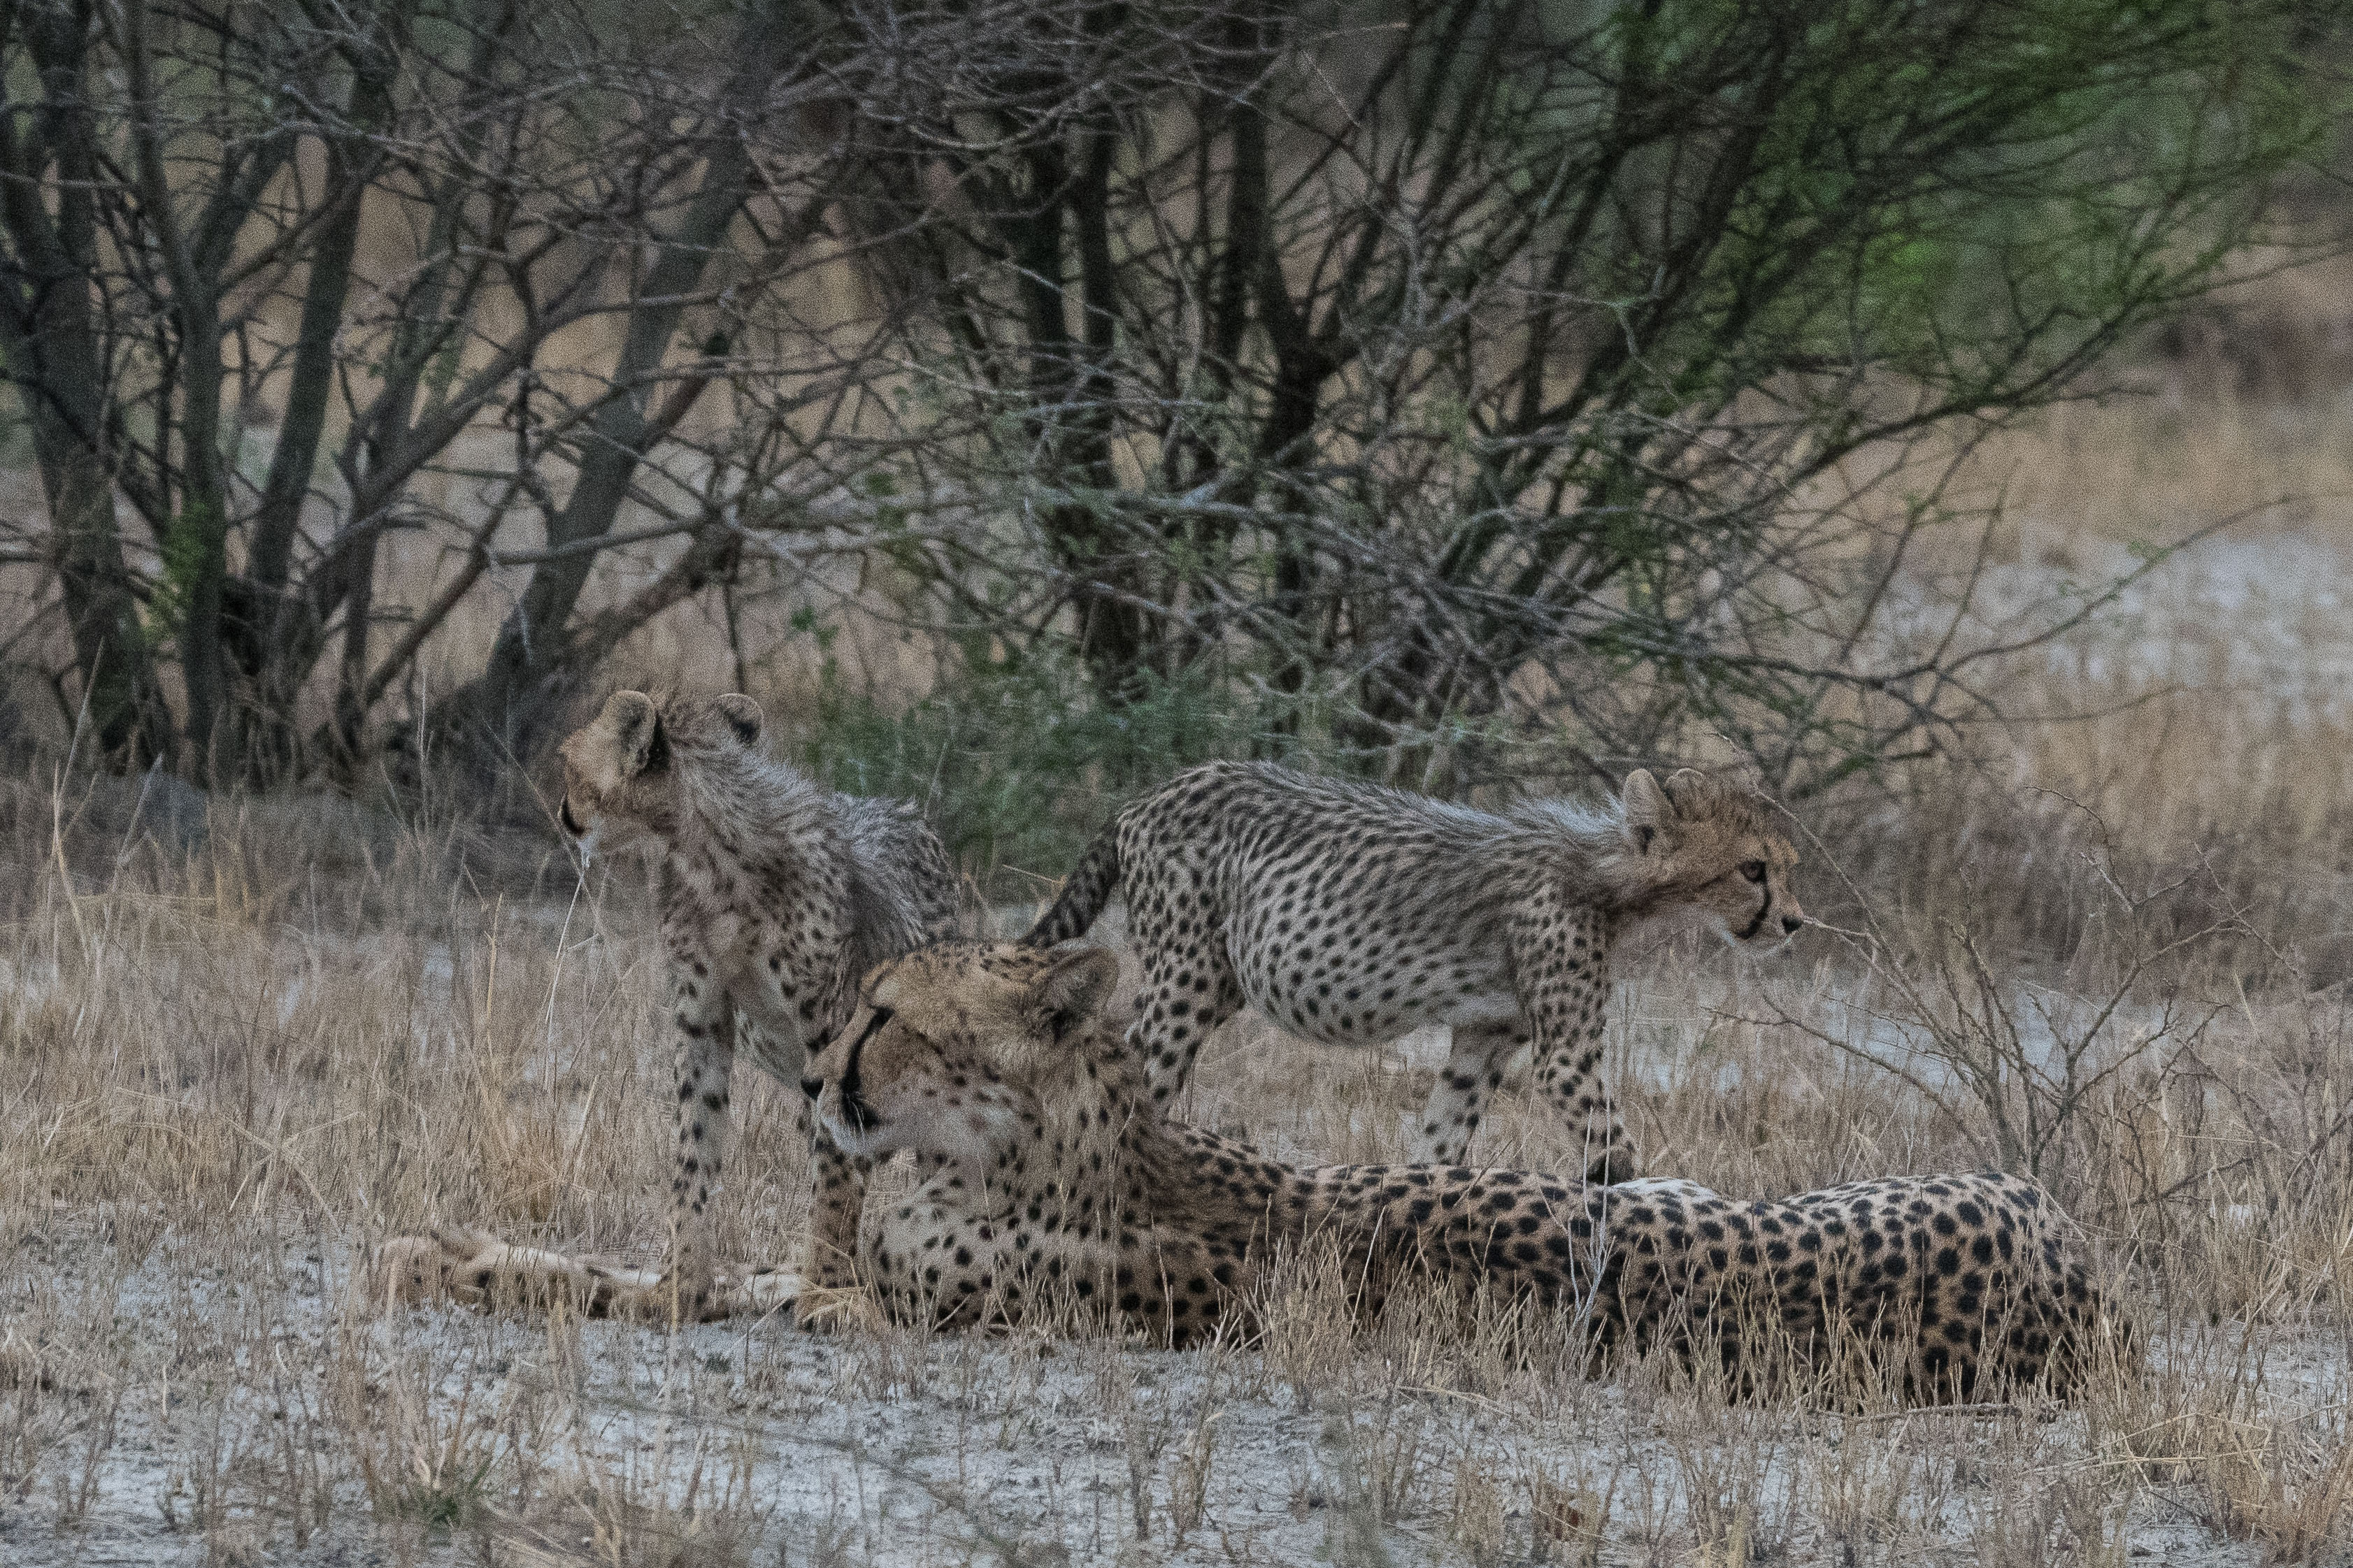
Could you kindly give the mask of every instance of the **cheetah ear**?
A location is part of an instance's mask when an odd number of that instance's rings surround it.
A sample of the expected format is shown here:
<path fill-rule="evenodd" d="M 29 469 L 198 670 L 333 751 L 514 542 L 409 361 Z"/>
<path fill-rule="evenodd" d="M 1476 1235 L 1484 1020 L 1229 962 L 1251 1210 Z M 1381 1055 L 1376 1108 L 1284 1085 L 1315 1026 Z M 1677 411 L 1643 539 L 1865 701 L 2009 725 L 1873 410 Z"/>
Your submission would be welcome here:
<path fill-rule="evenodd" d="M 1648 853 L 1658 833 L 1668 826 L 1675 814 L 1672 804 L 1650 771 L 1638 768 L 1628 775 L 1620 794 L 1625 837 L 1636 853 Z"/>
<path fill-rule="evenodd" d="M 1704 802 L 1716 791 L 1718 786 L 1707 774 L 1693 768 L 1682 768 L 1672 773 L 1663 784 L 1664 793 L 1679 810 L 1687 810 Z"/>
<path fill-rule="evenodd" d="M 761 739 L 765 721 L 762 710 L 754 700 L 742 693 L 728 693 L 717 697 L 713 702 L 714 709 L 724 720 L 738 741 L 747 747 L 756 746 Z"/>
<path fill-rule="evenodd" d="M 619 774 L 624 779 L 663 771 L 669 763 L 669 743 L 655 700 L 640 691 L 617 691 L 607 702 L 605 711 L 617 742 Z"/>
<path fill-rule="evenodd" d="M 1120 975 L 1116 955 L 1105 948 L 1087 947 L 1061 955 L 1036 984 L 1031 994 L 1038 1010 L 1043 1014 L 1055 1038 L 1060 1039 L 1100 1012 L 1115 991 Z"/>

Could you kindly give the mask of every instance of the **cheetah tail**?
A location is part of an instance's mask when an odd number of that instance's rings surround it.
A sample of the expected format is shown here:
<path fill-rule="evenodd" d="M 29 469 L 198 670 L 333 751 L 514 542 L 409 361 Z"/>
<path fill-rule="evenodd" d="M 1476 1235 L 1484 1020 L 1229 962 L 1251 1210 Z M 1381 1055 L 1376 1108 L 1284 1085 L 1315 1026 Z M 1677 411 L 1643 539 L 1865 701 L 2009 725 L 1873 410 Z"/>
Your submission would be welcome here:
<path fill-rule="evenodd" d="M 1103 831 L 1090 846 L 1077 868 L 1065 881 L 1054 904 L 1019 941 L 1023 946 L 1043 949 L 1084 934 L 1095 921 L 1120 879 L 1121 869 L 1116 821 Z"/>

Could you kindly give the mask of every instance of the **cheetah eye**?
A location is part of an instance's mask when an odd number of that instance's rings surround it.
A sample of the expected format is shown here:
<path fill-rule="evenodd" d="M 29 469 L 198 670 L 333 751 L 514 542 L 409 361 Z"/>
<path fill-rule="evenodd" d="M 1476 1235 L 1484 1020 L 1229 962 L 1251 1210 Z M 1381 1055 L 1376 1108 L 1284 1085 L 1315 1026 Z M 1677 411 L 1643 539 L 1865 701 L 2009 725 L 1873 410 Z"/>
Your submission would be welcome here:
<path fill-rule="evenodd" d="M 1750 860 L 1741 864 L 1739 868 L 1742 875 L 1752 883 L 1762 884 L 1767 879 L 1767 866 L 1763 860 Z"/>

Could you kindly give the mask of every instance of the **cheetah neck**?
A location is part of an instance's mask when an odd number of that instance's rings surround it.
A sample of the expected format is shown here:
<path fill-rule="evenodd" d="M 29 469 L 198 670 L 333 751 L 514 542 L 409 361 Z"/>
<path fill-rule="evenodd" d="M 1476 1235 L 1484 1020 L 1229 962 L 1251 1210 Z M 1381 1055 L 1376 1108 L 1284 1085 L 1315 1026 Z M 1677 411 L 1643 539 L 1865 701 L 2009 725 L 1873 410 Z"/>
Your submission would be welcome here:
<path fill-rule="evenodd" d="M 733 905 L 763 891 L 771 893 L 823 880 L 822 860 L 836 837 L 827 797 L 795 771 L 732 744 L 678 745 L 675 754 L 674 820 L 666 858 L 674 879 L 701 897 Z"/>
<path fill-rule="evenodd" d="M 1622 825 L 1615 816 L 1596 816 L 1555 801 L 1525 803 L 1510 815 L 1511 829 L 1489 842 L 1475 869 L 1481 886 L 1514 888 L 1526 886 L 1524 879 L 1537 877 L 1565 880 L 1578 900 L 1605 915 L 1615 931 L 1670 912 L 1689 900 L 1701 885 L 1653 858 L 1638 852 L 1626 840 Z"/>
<path fill-rule="evenodd" d="M 1485 889 L 1518 888 L 1532 875 L 1567 884 L 1582 902 L 1609 913 L 1648 895 L 1651 869 L 1627 843 L 1620 823 L 1613 816 L 1591 813 L 1562 801 L 1530 801 L 1508 811 L 1502 827 L 1481 844 L 1465 871 Z"/>

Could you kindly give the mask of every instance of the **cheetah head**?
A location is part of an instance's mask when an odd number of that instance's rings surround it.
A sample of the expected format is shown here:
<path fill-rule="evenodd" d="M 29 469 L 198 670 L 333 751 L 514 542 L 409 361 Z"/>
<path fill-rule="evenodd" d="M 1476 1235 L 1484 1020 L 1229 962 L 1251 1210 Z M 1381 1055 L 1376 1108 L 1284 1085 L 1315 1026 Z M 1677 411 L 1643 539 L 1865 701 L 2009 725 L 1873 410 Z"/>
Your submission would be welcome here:
<path fill-rule="evenodd" d="M 909 1148 L 985 1170 L 1040 1123 L 1039 1098 L 1032 1089 L 1044 1075 L 1078 1069 L 1075 1034 L 1096 1024 L 1119 979 L 1116 957 L 1102 948 L 1050 952 L 1008 944 L 945 941 L 880 965 L 866 976 L 857 1010 L 842 1031 L 810 1061 L 801 1085 L 835 1144 L 846 1153 L 873 1157 Z"/>
<path fill-rule="evenodd" d="M 1683 769 L 1672 773 L 1662 784 L 1645 769 L 1629 774 L 1620 795 L 1622 833 L 1634 876 L 1645 895 L 1635 901 L 1634 912 L 1675 921 L 1695 921 L 1736 945 L 1761 951 L 1780 947 L 1808 921 L 1787 880 L 1799 858 L 1772 808 L 1751 783 Z"/>
<path fill-rule="evenodd" d="M 764 722 L 759 708 L 750 698 L 733 693 L 703 701 L 661 701 L 641 691 L 615 691 L 595 720 L 568 737 L 558 749 L 565 779 L 557 820 L 576 843 L 585 863 L 597 850 L 610 851 L 667 836 L 671 816 L 676 754 L 680 742 L 757 744 Z"/>

